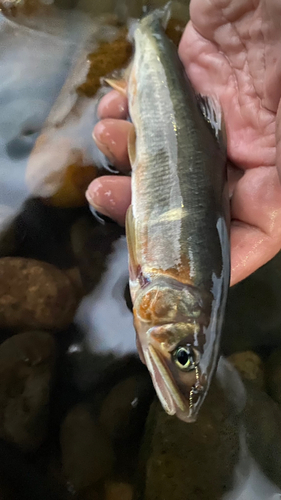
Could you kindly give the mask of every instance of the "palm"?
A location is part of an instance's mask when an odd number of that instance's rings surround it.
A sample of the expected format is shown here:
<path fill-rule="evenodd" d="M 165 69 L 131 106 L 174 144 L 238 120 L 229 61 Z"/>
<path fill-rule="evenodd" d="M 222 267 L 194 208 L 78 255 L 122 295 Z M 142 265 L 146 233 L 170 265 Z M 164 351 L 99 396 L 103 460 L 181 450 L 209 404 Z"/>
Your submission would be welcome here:
<path fill-rule="evenodd" d="M 281 35 L 280 30 L 281 10 L 278 0 L 260 0 L 254 9 L 253 0 L 192 0 L 190 8 L 191 12 L 191 21 L 186 28 L 179 47 L 179 53 L 195 89 L 203 95 L 215 94 L 221 101 L 227 130 L 229 159 L 240 169 L 230 168 L 231 213 L 232 217 L 231 238 L 232 285 L 247 276 L 274 256 L 281 249 L 281 191 L 276 166 L 276 146 L 281 148 L 277 129 L 277 143 L 275 138 L 276 127 L 280 121 L 277 113 L 281 90 L 280 84 L 281 62 Z M 121 219 L 128 199 L 128 179 L 122 187 L 124 194 Z M 117 163 L 121 160 L 126 164 L 125 153 L 116 152 Z M 120 194 L 117 179 L 112 193 Z M 125 137 L 128 125 L 123 124 Z M 280 126 L 280 143 L 281 145 L 281 124 Z M 106 120 L 102 121 L 106 128 Z M 105 113 L 103 117 L 111 115 Z"/>
<path fill-rule="evenodd" d="M 268 260 L 280 249 L 281 235 L 281 193 L 276 166 L 276 141 L 275 136 L 276 116 L 280 95 L 280 89 L 277 68 L 281 66 L 280 42 L 281 40 L 279 26 L 281 11 L 277 17 L 278 21 L 275 28 L 273 21 L 276 17 L 277 2 L 267 1 L 256 2 L 257 6 L 254 9 L 252 0 L 213 0 L 209 2 L 205 0 L 193 0 L 191 4 L 192 23 L 187 26 L 179 48 L 179 52 L 188 73 L 196 89 L 203 94 L 215 93 L 220 99 L 225 118 L 228 140 L 228 153 L 230 160 L 245 172 L 242 178 L 237 171 L 236 181 L 231 187 L 233 192 L 231 203 L 232 226 L 231 231 L 232 282 L 236 282 L 243 278 Z"/>

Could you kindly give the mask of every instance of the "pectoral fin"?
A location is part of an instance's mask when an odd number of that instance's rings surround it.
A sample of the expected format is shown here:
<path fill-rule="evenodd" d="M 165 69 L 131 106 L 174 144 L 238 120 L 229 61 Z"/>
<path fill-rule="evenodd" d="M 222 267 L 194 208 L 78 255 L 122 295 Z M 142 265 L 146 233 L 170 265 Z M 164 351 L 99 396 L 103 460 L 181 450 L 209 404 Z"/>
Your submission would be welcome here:
<path fill-rule="evenodd" d="M 104 81 L 115 90 L 116 90 L 125 96 L 127 96 L 127 82 L 125 79 L 121 79 L 105 78 Z"/>
<path fill-rule="evenodd" d="M 130 62 L 128 66 L 124 69 L 122 69 L 119 71 L 115 71 L 103 79 L 103 81 L 119 92 L 127 97 L 127 93 L 128 81 L 129 77 L 132 67 L 132 62 Z"/>

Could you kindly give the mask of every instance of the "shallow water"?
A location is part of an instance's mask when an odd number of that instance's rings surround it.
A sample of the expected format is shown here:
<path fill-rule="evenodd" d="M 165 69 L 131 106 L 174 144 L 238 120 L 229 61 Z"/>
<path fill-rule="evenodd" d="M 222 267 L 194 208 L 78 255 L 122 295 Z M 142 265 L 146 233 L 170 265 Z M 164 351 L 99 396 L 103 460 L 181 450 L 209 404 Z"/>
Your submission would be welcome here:
<path fill-rule="evenodd" d="M 187 498 L 191 500 L 276 500 L 281 497 L 281 394 L 279 389 L 281 374 L 280 334 L 281 328 L 280 297 L 281 255 L 250 278 L 231 290 L 222 343 L 223 353 L 227 357 L 238 352 L 238 357 L 221 360 L 217 376 L 197 423 L 188 425 L 165 415 L 157 402 L 147 370 L 138 360 L 128 287 L 127 249 L 124 230 L 108 219 L 97 219 L 90 211 L 84 199 L 85 188 L 93 177 L 113 171 L 92 141 L 91 132 L 96 120 L 97 101 L 106 88 L 89 98 L 77 91 L 87 78 L 92 59 L 92 74 L 98 66 L 100 46 L 114 65 L 114 54 L 129 53 L 124 34 L 124 23 L 150 6 L 143 2 L 88 1 L 72 2 L 62 0 L 54 5 L 30 3 L 26 13 L 23 3 L 4 2 L 5 15 L 0 13 L 0 352 L 0 499 L 65 499 L 146 500 Z M 237 366 L 242 379 L 231 365 Z M 91 92 L 92 79 L 86 88 Z"/>

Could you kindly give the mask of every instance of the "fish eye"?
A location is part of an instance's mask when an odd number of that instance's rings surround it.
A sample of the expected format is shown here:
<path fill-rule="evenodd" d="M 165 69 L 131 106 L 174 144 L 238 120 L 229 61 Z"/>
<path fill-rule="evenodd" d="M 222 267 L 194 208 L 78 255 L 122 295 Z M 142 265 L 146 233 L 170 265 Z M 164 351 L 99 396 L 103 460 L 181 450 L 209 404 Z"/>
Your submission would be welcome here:
<path fill-rule="evenodd" d="M 186 371 L 190 371 L 195 369 L 198 364 L 200 359 L 200 355 L 199 352 L 190 345 L 185 345 L 187 346 L 180 346 L 174 351 L 173 356 L 174 360 L 176 364 L 181 370 Z"/>

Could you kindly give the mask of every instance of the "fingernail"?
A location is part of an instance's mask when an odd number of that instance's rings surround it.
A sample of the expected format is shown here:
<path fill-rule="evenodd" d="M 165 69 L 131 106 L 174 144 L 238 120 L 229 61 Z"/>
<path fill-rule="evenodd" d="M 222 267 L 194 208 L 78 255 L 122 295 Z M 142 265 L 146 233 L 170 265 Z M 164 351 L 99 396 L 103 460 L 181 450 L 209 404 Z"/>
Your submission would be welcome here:
<path fill-rule="evenodd" d="M 96 180 L 90 184 L 85 194 L 86 198 L 89 203 L 94 209 L 103 214 L 107 216 L 109 216 L 109 214 L 101 203 L 102 203 L 100 189 L 101 191 L 102 185 L 98 180 Z"/>
<path fill-rule="evenodd" d="M 98 147 L 105 155 L 109 160 L 110 162 L 114 164 L 115 160 L 115 158 L 112 152 L 108 147 L 108 143 L 113 143 L 111 144 L 115 145 L 115 141 L 113 141 L 112 137 L 110 132 L 106 126 L 104 126 L 102 122 L 100 122 L 94 127 L 93 134 L 93 138 L 96 143 Z"/>

